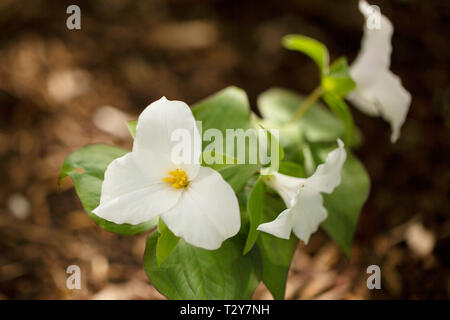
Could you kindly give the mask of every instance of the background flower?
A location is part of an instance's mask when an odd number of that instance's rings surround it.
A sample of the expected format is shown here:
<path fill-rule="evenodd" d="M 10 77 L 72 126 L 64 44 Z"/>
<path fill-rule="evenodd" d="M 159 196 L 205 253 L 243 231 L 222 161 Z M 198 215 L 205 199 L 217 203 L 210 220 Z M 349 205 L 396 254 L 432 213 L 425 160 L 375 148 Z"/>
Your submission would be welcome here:
<path fill-rule="evenodd" d="M 393 30 L 392 24 L 386 17 L 375 10 L 365 1 L 359 1 L 359 8 L 366 20 L 364 27 L 364 33 L 360 52 L 356 59 L 350 67 L 350 72 L 357 85 L 356 89 L 348 95 L 348 99 L 353 103 L 362 111 L 371 116 L 380 116 L 390 123 L 392 132 L 391 137 L 391 142 L 396 142 L 400 135 L 400 130 L 406 118 L 411 100 L 411 96 L 407 90 L 402 86 L 400 78 L 392 73 L 389 69 L 392 49 L 391 41 Z M 379 19 L 379 26 L 375 20 L 369 29 L 368 24 L 370 19 L 374 20 Z"/>

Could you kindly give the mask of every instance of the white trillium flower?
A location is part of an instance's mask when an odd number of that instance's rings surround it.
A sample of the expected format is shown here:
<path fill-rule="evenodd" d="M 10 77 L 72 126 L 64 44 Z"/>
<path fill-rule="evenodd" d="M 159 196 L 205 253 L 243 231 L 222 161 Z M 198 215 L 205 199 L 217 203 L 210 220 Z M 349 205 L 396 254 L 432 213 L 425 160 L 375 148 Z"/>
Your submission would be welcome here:
<path fill-rule="evenodd" d="M 93 212 L 99 217 L 118 224 L 128 223 L 134 225 L 148 221 L 159 216 L 173 233 L 192 245 L 211 250 L 218 249 L 224 240 L 237 234 L 240 228 L 240 213 L 237 198 L 232 188 L 216 170 L 200 166 L 199 161 L 201 153 L 201 140 L 194 117 L 188 105 L 180 101 L 169 101 L 164 97 L 149 105 L 140 115 L 137 123 L 136 134 L 132 151 L 124 156 L 113 161 L 107 168 L 102 186 L 100 204 Z M 173 160 L 173 150 L 180 147 L 180 143 L 172 140 L 175 131 L 180 129 L 189 133 L 190 141 L 182 141 L 183 152 L 189 152 L 191 161 L 178 162 Z"/>
<path fill-rule="evenodd" d="M 341 183 L 341 171 L 346 158 L 346 152 L 342 141 L 338 140 L 339 147 L 329 153 L 324 164 L 319 165 L 313 175 L 308 178 L 298 178 L 276 173 L 266 179 L 266 183 L 278 193 L 284 201 L 287 208 L 273 221 L 259 225 L 257 229 L 264 232 L 269 233 L 280 238 L 289 239 L 292 230 L 297 237 L 307 244 L 312 233 L 316 232 L 320 224 L 326 219 L 328 214 L 323 205 L 323 198 L 321 193 L 331 193 Z"/>
<path fill-rule="evenodd" d="M 389 70 L 392 49 L 391 40 L 393 32 L 393 27 L 390 21 L 365 1 L 361 0 L 359 3 L 359 8 L 366 20 L 362 42 L 362 48 L 356 59 L 350 67 L 350 74 L 357 84 L 356 89 L 349 94 L 347 98 L 364 113 L 373 116 L 380 116 L 390 123 L 392 132 L 391 137 L 391 142 L 395 142 L 399 137 L 401 128 L 406 118 L 409 108 L 411 100 L 411 95 L 402 85 L 400 79 Z M 375 24 L 369 29 L 367 26 L 369 19 L 379 19 L 379 23 Z"/>

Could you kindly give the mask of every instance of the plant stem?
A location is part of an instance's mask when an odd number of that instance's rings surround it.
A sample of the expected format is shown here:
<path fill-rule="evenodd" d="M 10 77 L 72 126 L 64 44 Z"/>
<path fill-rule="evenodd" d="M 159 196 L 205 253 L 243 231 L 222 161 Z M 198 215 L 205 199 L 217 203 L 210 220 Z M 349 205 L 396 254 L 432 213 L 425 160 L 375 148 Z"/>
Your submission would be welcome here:
<path fill-rule="evenodd" d="M 294 123 L 311 107 L 322 94 L 322 90 L 321 86 L 319 86 L 313 90 L 307 97 L 300 106 L 294 114 L 291 120 L 290 119 L 290 123 Z"/>

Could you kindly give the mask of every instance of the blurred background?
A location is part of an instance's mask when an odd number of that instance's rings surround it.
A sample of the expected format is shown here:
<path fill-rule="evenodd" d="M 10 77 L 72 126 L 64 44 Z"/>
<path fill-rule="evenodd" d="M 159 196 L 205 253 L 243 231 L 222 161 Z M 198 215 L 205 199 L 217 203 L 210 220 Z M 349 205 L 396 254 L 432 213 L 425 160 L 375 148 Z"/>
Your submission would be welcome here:
<path fill-rule="evenodd" d="M 357 0 L 333 1 L 318 0 L 254 1 L 213 0 L 209 1 L 167 0 L 135 1 L 127 0 L 63 1 L 37 0 L 28 1 L 0 0 L 0 299 L 164 299 L 150 284 L 142 268 L 145 235 L 126 237 L 104 232 L 84 213 L 69 178 L 65 180 L 61 192 L 57 190 L 57 176 L 65 157 L 72 151 L 88 143 L 102 142 L 130 148 L 132 142 L 123 120 L 135 119 L 146 105 L 164 95 L 191 104 L 229 85 L 245 88 L 254 109 L 257 95 L 272 86 L 283 86 L 307 94 L 318 84 L 317 67 L 305 56 L 280 48 L 280 38 L 287 33 L 299 33 L 316 38 L 327 45 L 333 60 L 343 54 L 352 62 L 360 46 L 363 20 L 357 8 Z M 365 144 L 356 151 L 366 166 L 372 180 L 372 190 L 358 223 L 351 257 L 349 261 L 323 231 L 316 233 L 306 248 L 300 243 L 291 266 L 286 295 L 287 299 L 448 299 L 450 295 L 450 209 L 449 200 L 450 170 L 449 51 L 450 1 L 397 0 L 393 1 L 373 1 L 394 24 L 392 68 L 412 95 L 412 105 L 400 139 L 395 145 L 390 143 L 388 125 L 379 118 L 369 118 L 352 109 L 357 124 L 365 135 Z M 66 267 L 72 264 L 80 265 L 82 272 L 82 290 L 66 290 Z M 382 290 L 368 290 L 366 268 L 373 264 L 381 266 Z M 81 7 L 81 30 L 68 30 L 66 9 L 72 3 Z M 253 295 L 258 299 L 272 298 L 262 284 Z"/>

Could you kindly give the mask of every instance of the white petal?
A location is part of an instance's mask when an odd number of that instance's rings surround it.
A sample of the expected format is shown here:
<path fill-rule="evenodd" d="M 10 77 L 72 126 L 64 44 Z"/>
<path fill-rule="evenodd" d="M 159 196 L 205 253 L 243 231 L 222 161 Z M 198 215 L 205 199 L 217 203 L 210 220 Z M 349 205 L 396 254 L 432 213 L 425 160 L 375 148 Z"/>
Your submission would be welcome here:
<path fill-rule="evenodd" d="M 155 178 L 150 175 L 148 170 L 140 165 L 141 159 L 137 159 L 137 154 L 132 152 L 120 158 L 114 160 L 107 168 L 102 186 L 100 205 L 92 211 L 98 216 L 109 221 L 120 224 L 126 223 L 133 224 L 137 224 L 148 221 L 163 212 L 168 210 L 176 204 L 182 193 L 161 180 Z"/>
<path fill-rule="evenodd" d="M 287 204 L 288 209 L 284 210 L 274 221 L 259 225 L 257 229 L 288 240 L 292 229 L 297 237 L 307 243 L 312 233 L 316 232 L 319 226 L 327 217 L 327 212 L 323 205 L 323 200 L 321 192 L 330 193 L 341 183 L 341 171 L 346 158 L 346 153 L 343 142 L 338 139 L 338 143 L 339 147 L 330 152 L 327 156 L 325 163 L 318 166 L 314 174 L 310 177 L 306 179 L 301 179 L 278 174 L 271 177 L 266 183 L 277 191 Z"/>
<path fill-rule="evenodd" d="M 180 101 L 169 101 L 164 97 L 149 105 L 141 114 L 138 120 L 136 130 L 136 136 L 133 147 L 133 152 L 142 153 L 148 153 L 147 158 L 153 158 L 162 157 L 169 158 L 173 168 L 179 168 L 185 170 L 190 180 L 194 179 L 198 172 L 199 168 L 199 161 L 201 153 L 201 139 L 196 124 L 195 120 L 188 105 Z M 178 146 L 182 146 L 187 155 L 186 159 L 181 162 L 174 158 L 173 152 Z M 185 134 L 189 140 L 181 139 L 176 135 L 179 133 Z M 162 176 L 168 172 L 161 172 Z"/>
<path fill-rule="evenodd" d="M 409 92 L 404 89 L 399 78 L 387 69 L 385 72 L 377 74 L 377 81 L 373 83 L 371 87 L 365 89 L 363 88 L 354 92 L 350 99 L 354 103 L 358 106 L 358 99 L 363 99 L 369 102 L 365 105 L 371 104 L 377 111 L 381 117 L 390 123 L 392 132 L 391 137 L 391 142 L 395 142 L 398 138 L 400 134 L 400 130 L 406 118 L 411 101 L 411 96 Z"/>
<path fill-rule="evenodd" d="M 173 233 L 182 238 L 188 243 L 195 246 L 210 250 L 214 250 L 219 248 L 224 240 L 237 234 L 240 228 L 240 213 L 237 198 L 232 188 L 222 177 L 219 173 L 210 168 L 205 167 L 201 167 L 197 176 L 183 193 L 181 198 L 177 205 L 168 211 L 161 215 L 161 217 Z"/>
<path fill-rule="evenodd" d="M 353 91 L 348 94 L 346 98 L 355 106 L 361 111 L 366 114 L 370 116 L 380 116 L 380 110 L 379 110 L 371 93 L 371 90 L 365 90 L 358 85 Z"/>
<path fill-rule="evenodd" d="M 284 200 L 286 207 L 290 208 L 294 203 L 296 195 L 297 196 L 300 186 L 305 183 L 306 179 L 298 178 L 278 173 L 274 173 L 273 175 L 269 176 L 265 179 L 265 183 L 276 191 L 281 197 Z"/>
<path fill-rule="evenodd" d="M 400 129 L 404 122 L 411 102 L 411 97 L 409 93 L 402 85 L 400 79 L 389 70 L 390 64 L 390 58 L 392 50 L 391 41 L 393 30 L 392 24 L 385 16 L 381 15 L 380 20 L 380 29 L 375 28 L 371 30 L 365 25 L 361 51 L 355 61 L 350 68 L 350 72 L 358 87 L 348 95 L 348 99 L 357 107 L 362 111 L 371 116 L 381 116 L 390 123 L 392 131 L 391 140 L 394 143 L 398 138 L 400 133 Z M 366 19 L 370 19 L 372 11 L 369 5 L 366 1 L 360 1 L 360 9 Z"/>
<path fill-rule="evenodd" d="M 292 221 L 294 234 L 306 244 L 307 244 L 312 233 L 316 232 L 321 224 L 327 217 L 327 210 L 323 206 L 323 199 L 321 193 L 302 192 L 304 193 L 300 193 L 300 197 L 294 207 L 291 208 L 293 218 Z"/>
<path fill-rule="evenodd" d="M 380 70 L 390 69 L 390 58 L 392 50 L 391 39 L 393 32 L 393 27 L 390 21 L 385 16 L 380 14 L 380 20 L 379 29 L 375 26 L 370 29 L 367 26 L 367 20 L 372 18 L 370 17 L 375 14 L 371 9 L 370 5 L 365 1 L 359 1 L 359 7 L 361 12 L 364 16 L 366 20 L 364 27 L 364 32 L 360 52 L 354 62 L 352 63 L 350 71 L 352 76 L 359 85 L 367 85 L 372 83 L 372 76 Z"/>
<path fill-rule="evenodd" d="M 302 187 L 302 189 L 310 190 L 318 193 L 319 192 L 330 193 L 340 184 L 341 180 L 341 171 L 344 163 L 346 159 L 346 153 L 343 142 L 338 138 L 338 143 L 339 147 L 330 152 L 327 156 L 325 163 L 319 165 L 313 175 L 307 179 Z"/>
<path fill-rule="evenodd" d="M 277 237 L 285 239 L 289 239 L 293 226 L 293 212 L 290 207 L 279 214 L 277 218 L 272 221 L 267 223 L 261 224 L 257 227 L 257 230 L 265 232 L 273 235 Z"/>
<path fill-rule="evenodd" d="M 293 230 L 296 236 L 307 244 L 312 233 L 317 231 L 320 225 L 327 217 L 327 212 L 323 205 L 323 199 L 320 193 L 301 192 L 294 206 L 283 211 L 276 219 L 271 222 L 259 225 L 257 229 L 283 239 L 289 239 L 291 231 Z"/>

